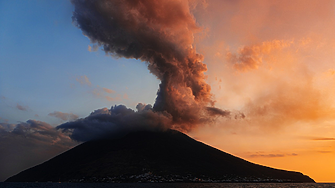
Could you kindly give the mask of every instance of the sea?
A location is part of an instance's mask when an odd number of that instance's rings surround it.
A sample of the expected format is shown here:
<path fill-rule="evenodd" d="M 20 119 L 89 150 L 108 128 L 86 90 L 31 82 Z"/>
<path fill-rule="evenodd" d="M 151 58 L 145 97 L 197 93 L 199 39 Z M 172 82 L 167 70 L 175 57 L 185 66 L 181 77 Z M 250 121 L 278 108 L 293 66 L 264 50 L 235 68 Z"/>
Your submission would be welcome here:
<path fill-rule="evenodd" d="M 0 182 L 0 188 L 335 188 L 335 183 L 14 183 Z"/>

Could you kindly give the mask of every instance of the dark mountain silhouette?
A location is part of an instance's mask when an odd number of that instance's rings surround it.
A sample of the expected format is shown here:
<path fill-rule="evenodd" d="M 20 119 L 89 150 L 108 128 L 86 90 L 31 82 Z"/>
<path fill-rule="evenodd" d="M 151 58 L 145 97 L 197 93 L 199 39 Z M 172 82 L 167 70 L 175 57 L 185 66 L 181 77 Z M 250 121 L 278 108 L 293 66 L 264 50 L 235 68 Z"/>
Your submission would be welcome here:
<path fill-rule="evenodd" d="M 185 182 L 196 181 L 219 182 L 314 182 L 314 180 L 298 172 L 287 171 L 275 169 L 251 163 L 245 160 L 233 156 L 205 144 L 197 141 L 182 133 L 174 130 L 169 130 L 165 132 L 151 132 L 147 131 L 130 133 L 124 137 L 119 139 L 101 140 L 90 141 L 82 144 L 47 161 L 41 164 L 26 170 L 6 180 L 8 182 L 42 182 L 51 181 L 56 182 L 60 181 L 65 182 L 151 182 L 176 182 L 180 181 Z"/>

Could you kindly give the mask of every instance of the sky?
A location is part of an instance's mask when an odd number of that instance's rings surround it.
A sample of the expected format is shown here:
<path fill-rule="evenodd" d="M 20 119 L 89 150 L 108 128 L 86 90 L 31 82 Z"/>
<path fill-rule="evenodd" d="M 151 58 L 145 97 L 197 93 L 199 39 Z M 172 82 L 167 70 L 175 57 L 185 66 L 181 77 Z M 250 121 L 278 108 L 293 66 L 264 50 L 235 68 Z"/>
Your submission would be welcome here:
<path fill-rule="evenodd" d="M 142 31 L 141 25 L 121 25 L 123 30 L 113 30 L 104 22 L 97 21 L 100 17 L 92 10 L 66 0 L 56 1 L 31 0 L 25 1 L 0 1 L 0 163 L 3 167 L 0 176 L 0 182 L 25 169 L 40 163 L 87 140 L 102 136 L 102 132 L 119 130 L 99 122 L 102 116 L 120 113 L 144 124 L 153 123 L 140 118 L 146 117 L 154 122 L 150 127 L 176 128 L 185 132 L 192 137 L 221 150 L 255 163 L 281 169 L 299 171 L 319 182 L 335 182 L 335 97 L 335 37 L 335 1 L 318 1 L 302 0 L 288 1 L 242 0 L 174 1 L 173 7 L 152 3 L 145 10 L 159 10 L 160 14 L 138 15 L 138 19 L 149 20 L 145 28 L 152 33 L 148 35 Z M 178 73 L 172 72 L 176 77 L 167 77 L 160 67 L 158 56 L 150 54 L 152 46 L 156 46 L 155 52 L 182 70 L 190 68 L 185 68 L 185 59 L 198 65 L 190 71 L 181 72 L 187 76 L 180 78 Z M 123 44 L 115 49 L 110 46 L 125 36 L 129 40 L 137 39 L 142 51 L 129 55 L 128 51 L 119 51 L 125 48 Z M 130 7 L 125 6 L 110 13 L 116 20 L 127 21 L 122 15 Z M 100 31 L 109 32 L 116 36 L 122 34 L 113 41 L 108 41 Z M 85 19 L 96 19 L 96 25 L 85 27 Z M 132 130 L 134 121 L 128 120 L 122 126 Z M 167 93 L 158 92 L 158 96 L 164 96 L 167 102 L 156 96 L 159 89 Z M 80 12 L 90 12 L 86 18 Z M 170 86 L 177 90 L 164 90 Z M 192 80 L 196 80 L 195 85 L 189 84 Z M 183 111 L 190 112 L 178 116 Z M 79 14 L 72 18 L 74 12 Z"/>

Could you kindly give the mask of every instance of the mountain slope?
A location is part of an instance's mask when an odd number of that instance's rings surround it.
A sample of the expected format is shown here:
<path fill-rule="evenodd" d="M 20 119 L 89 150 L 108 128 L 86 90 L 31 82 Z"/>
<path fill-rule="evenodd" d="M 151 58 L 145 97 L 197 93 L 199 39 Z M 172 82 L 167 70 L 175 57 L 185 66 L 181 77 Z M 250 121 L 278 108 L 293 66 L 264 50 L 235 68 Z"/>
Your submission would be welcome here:
<path fill-rule="evenodd" d="M 33 182 L 37 181 L 41 182 L 50 181 L 107 181 L 127 182 L 150 181 L 200 181 L 199 179 L 222 181 L 274 181 L 297 182 L 315 182 L 310 178 L 300 173 L 275 169 L 259 165 L 254 164 L 221 151 L 197 141 L 180 132 L 172 130 L 164 132 L 137 132 L 131 133 L 120 139 L 108 140 L 99 140 L 87 142 L 80 145 L 41 164 L 24 171 L 6 180 L 10 182 Z"/>

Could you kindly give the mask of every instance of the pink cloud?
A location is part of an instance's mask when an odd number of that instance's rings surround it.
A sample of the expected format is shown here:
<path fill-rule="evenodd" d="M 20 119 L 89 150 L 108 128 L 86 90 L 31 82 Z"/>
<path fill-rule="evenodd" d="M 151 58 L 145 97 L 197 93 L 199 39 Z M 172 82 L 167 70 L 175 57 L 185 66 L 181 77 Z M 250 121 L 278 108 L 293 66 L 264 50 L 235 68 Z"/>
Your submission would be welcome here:
<path fill-rule="evenodd" d="M 91 86 L 91 83 L 86 75 L 82 76 L 80 76 L 76 78 L 76 82 L 77 81 L 82 85 L 86 85 Z"/>
<path fill-rule="evenodd" d="M 72 113 L 65 113 L 57 111 L 56 111 L 52 113 L 47 114 L 50 116 L 51 116 L 61 119 L 65 121 L 70 120 L 74 120 L 78 119 L 78 116 Z"/>
<path fill-rule="evenodd" d="M 129 99 L 127 94 L 126 93 L 123 95 L 123 99 Z"/>
<path fill-rule="evenodd" d="M 226 57 L 227 61 L 233 64 L 234 68 L 241 71 L 245 71 L 253 69 L 258 69 L 258 68 L 263 62 L 263 57 L 265 56 L 269 56 L 273 51 L 278 50 L 289 47 L 293 42 L 294 41 L 273 40 L 272 41 L 268 41 L 262 42 L 263 43 L 257 45 L 245 46 L 239 49 L 237 53 L 238 54 L 235 54 L 229 51 L 227 52 Z"/>
<path fill-rule="evenodd" d="M 107 88 L 103 88 L 104 91 L 108 93 L 115 93 L 115 91 Z"/>
<path fill-rule="evenodd" d="M 119 101 L 120 99 L 120 97 L 115 97 L 105 96 L 104 98 L 108 101 Z"/>

